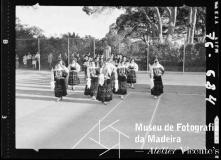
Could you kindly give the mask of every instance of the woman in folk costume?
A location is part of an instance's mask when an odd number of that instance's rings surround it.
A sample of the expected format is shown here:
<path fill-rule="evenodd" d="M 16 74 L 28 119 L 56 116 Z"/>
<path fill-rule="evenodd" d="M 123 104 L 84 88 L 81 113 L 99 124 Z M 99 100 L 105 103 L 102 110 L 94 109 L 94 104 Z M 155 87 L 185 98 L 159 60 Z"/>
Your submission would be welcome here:
<path fill-rule="evenodd" d="M 92 67 L 90 67 L 90 72 L 89 70 L 90 74 L 91 80 L 90 95 L 94 101 L 95 99 L 96 101 L 96 98 L 98 90 L 98 78 L 100 74 L 99 58 L 100 57 L 96 57 L 94 61 L 92 63 Z"/>
<path fill-rule="evenodd" d="M 73 62 L 68 66 L 69 71 L 68 80 L 68 85 L 72 86 L 72 90 L 74 90 L 74 86 L 80 84 L 80 80 L 78 76 L 78 72 L 80 72 L 80 66 L 77 62 L 75 58 L 71 61 Z"/>
<path fill-rule="evenodd" d="M 127 68 L 126 61 L 126 57 L 123 57 L 122 61 L 118 64 L 117 72 L 118 74 L 118 84 L 119 88 L 117 93 L 120 95 L 121 99 L 122 99 L 125 97 L 123 96 L 127 94 Z"/>
<path fill-rule="evenodd" d="M 84 92 L 84 95 L 89 96 L 87 95 L 91 95 L 91 73 L 92 69 L 91 69 L 93 65 L 92 61 L 90 61 L 92 60 L 88 58 L 88 62 L 86 68 L 86 73 L 85 71 L 86 75 L 86 84 Z"/>
<path fill-rule="evenodd" d="M 130 86 L 133 90 L 134 88 L 134 83 L 136 83 L 136 73 L 138 70 L 138 66 L 135 62 L 133 58 L 132 58 L 129 63 L 128 66 L 128 71 L 127 84 L 128 82 Z"/>
<path fill-rule="evenodd" d="M 153 79 L 154 84 L 152 88 L 151 89 L 151 95 L 155 96 L 153 97 L 156 98 L 162 94 L 163 93 L 163 89 L 162 76 L 164 73 L 164 68 L 159 62 L 157 58 L 154 60 L 154 64 L 151 66 L 150 71 L 151 78 Z"/>
<path fill-rule="evenodd" d="M 58 101 L 62 100 L 63 96 L 66 96 L 67 94 L 66 82 L 65 81 L 69 71 L 63 64 L 62 60 L 60 59 L 59 59 L 57 64 L 56 65 L 54 71 L 52 67 L 51 74 L 51 88 L 54 89 L 55 97 L 58 97 L 57 101 Z"/>
<path fill-rule="evenodd" d="M 112 91 L 111 76 L 112 72 L 116 72 L 115 67 L 111 62 L 110 64 L 110 58 L 107 59 L 107 60 L 101 68 L 99 78 L 99 84 L 97 96 L 97 100 L 98 100 L 105 104 L 106 106 L 107 102 L 108 102 L 112 100 Z M 117 91 L 118 89 L 117 76 L 116 76 L 114 80 L 116 81 L 116 85 L 115 87 Z M 118 74 L 114 74 L 116 75 Z"/>

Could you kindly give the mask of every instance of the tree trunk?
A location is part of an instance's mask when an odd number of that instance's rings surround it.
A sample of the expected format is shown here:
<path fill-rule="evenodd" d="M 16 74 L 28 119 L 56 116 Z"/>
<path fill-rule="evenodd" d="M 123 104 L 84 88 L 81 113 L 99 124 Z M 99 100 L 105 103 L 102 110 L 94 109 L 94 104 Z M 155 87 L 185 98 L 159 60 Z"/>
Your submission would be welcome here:
<path fill-rule="evenodd" d="M 158 7 L 155 7 L 157 13 L 158 23 L 158 31 L 159 41 L 161 44 L 163 40 L 162 29 L 162 22 L 160 14 Z"/>
<path fill-rule="evenodd" d="M 169 43 L 172 39 L 172 35 L 174 32 L 175 27 L 176 23 L 177 9 L 177 7 L 173 7 L 171 10 L 171 14 L 169 19 L 169 23 L 167 35 L 167 42 Z"/>
<path fill-rule="evenodd" d="M 188 26 L 187 31 L 187 37 L 186 42 L 189 43 L 190 41 L 191 29 L 192 21 L 192 17 L 193 9 L 194 8 L 190 7 L 189 16 L 189 22 L 187 26 Z"/>
<path fill-rule="evenodd" d="M 145 40 L 146 47 L 146 51 L 147 55 L 146 53 L 147 57 L 147 71 L 149 71 L 149 36 L 147 35 L 148 36 L 144 36 L 146 37 Z"/>
<path fill-rule="evenodd" d="M 192 23 L 190 33 L 189 39 L 189 43 L 193 44 L 194 40 L 195 31 L 196 19 L 197 8 L 195 7 L 193 8 L 192 19 Z"/>

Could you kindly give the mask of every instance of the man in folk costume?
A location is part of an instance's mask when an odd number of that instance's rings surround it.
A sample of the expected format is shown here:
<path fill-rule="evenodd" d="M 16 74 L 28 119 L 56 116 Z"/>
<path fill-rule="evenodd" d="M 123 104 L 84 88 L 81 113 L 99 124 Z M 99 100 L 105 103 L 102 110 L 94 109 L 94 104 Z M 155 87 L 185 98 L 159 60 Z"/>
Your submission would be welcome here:
<path fill-rule="evenodd" d="M 154 60 L 154 64 L 151 66 L 150 71 L 151 79 L 153 79 L 153 83 L 154 83 L 153 87 L 151 89 L 151 95 L 155 96 L 153 97 L 156 98 L 162 94 L 163 93 L 163 89 L 162 76 L 164 73 L 164 68 L 159 62 L 157 58 Z"/>
<path fill-rule="evenodd" d="M 110 77 L 111 81 L 112 89 L 113 93 L 116 93 L 115 88 L 115 77 L 118 76 L 114 74 L 117 73 L 117 67 L 115 66 L 114 55 L 112 52 L 110 59 L 110 63 L 114 66 L 114 70 L 111 75 L 111 79 Z"/>
<path fill-rule="evenodd" d="M 59 59 L 57 64 L 56 65 L 54 70 L 52 67 L 51 74 L 51 88 L 54 89 L 55 97 L 58 97 L 57 101 L 58 101 L 62 100 L 63 96 L 66 96 L 67 94 L 66 82 L 66 78 L 68 75 L 69 70 L 62 64 L 62 60 L 60 59 Z"/>
<path fill-rule="evenodd" d="M 118 84 L 119 88 L 117 94 L 118 92 L 118 94 L 121 98 L 122 99 L 125 97 L 123 96 L 127 94 L 127 68 L 126 61 L 126 57 L 123 57 L 122 61 L 118 64 L 117 70 L 118 76 Z"/>
<path fill-rule="evenodd" d="M 98 90 L 98 78 L 100 74 L 99 58 L 100 57 L 96 57 L 92 63 L 92 65 L 89 70 L 91 79 L 90 95 L 94 101 L 95 99 L 96 101 L 96 98 Z"/>
<path fill-rule="evenodd" d="M 32 65 L 32 54 L 31 56 L 30 51 L 27 56 L 27 63 L 28 67 L 30 67 L 31 69 Z"/>
<path fill-rule="evenodd" d="M 132 58 L 129 63 L 128 66 L 128 71 L 127 84 L 128 82 L 130 86 L 133 90 L 134 88 L 134 83 L 136 83 L 136 73 L 138 70 L 138 66 L 135 62 L 133 58 Z"/>
<path fill-rule="evenodd" d="M 23 61 L 24 67 L 27 67 L 27 56 L 25 54 L 23 57 Z"/>
<path fill-rule="evenodd" d="M 32 61 L 33 69 L 36 69 L 36 61 L 35 54 L 33 54 L 32 57 Z"/>
<path fill-rule="evenodd" d="M 40 67 L 40 57 L 41 57 L 39 52 L 38 52 L 35 54 L 36 64 L 37 69 L 41 68 Z"/>
<path fill-rule="evenodd" d="M 87 55 L 85 55 L 83 61 L 83 68 L 85 75 L 85 81 L 87 78 L 87 69 L 89 65 L 89 59 Z"/>
<path fill-rule="evenodd" d="M 116 72 L 115 68 L 114 70 L 115 66 L 111 63 L 110 64 L 110 59 L 109 57 L 102 67 L 100 72 L 101 74 L 99 76 L 99 84 L 97 96 L 97 100 L 98 100 L 105 104 L 106 106 L 107 102 L 108 102 L 112 100 L 112 89 L 111 76 L 112 72 Z M 114 80 L 116 81 L 116 85 L 115 87 L 117 91 L 118 89 L 117 76 L 115 78 Z M 116 73 L 115 75 L 117 75 L 118 74 Z"/>
<path fill-rule="evenodd" d="M 51 70 L 52 66 L 53 59 L 53 55 L 54 54 L 50 53 L 49 52 L 48 59 L 49 70 Z"/>
<path fill-rule="evenodd" d="M 80 72 L 80 66 L 77 62 L 75 58 L 71 61 L 73 62 L 68 66 L 69 71 L 68 80 L 68 85 L 72 86 L 72 90 L 74 90 L 74 86 L 80 84 L 80 80 L 78 76 L 78 72 Z"/>
<path fill-rule="evenodd" d="M 68 56 L 66 52 L 65 52 L 63 56 L 63 59 L 66 67 L 68 67 Z"/>

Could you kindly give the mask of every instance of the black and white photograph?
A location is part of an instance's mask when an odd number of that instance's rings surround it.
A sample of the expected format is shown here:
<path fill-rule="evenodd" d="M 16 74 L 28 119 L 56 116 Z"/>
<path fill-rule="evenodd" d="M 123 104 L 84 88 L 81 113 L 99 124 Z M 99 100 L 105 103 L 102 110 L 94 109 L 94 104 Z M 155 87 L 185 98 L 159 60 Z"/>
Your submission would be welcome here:
<path fill-rule="evenodd" d="M 121 150 L 130 150 L 144 158 L 154 150 L 170 150 L 171 154 L 178 150 L 192 154 L 191 150 L 198 149 L 203 153 L 207 151 L 207 132 L 215 134 L 211 141 L 219 145 L 219 120 L 218 113 L 211 123 L 207 123 L 207 102 L 213 105 L 218 99 L 207 96 L 207 90 L 215 87 L 207 81 L 207 76 L 213 75 L 212 71 L 207 73 L 207 61 L 212 53 L 207 56 L 208 39 L 213 35 L 208 36 L 206 19 L 208 9 L 204 6 L 190 6 L 186 5 L 176 6 L 124 6 L 64 6 L 42 5 L 37 3 L 33 5 L 15 5 L 15 12 L 15 127 L 15 149 L 31 149 L 35 151 L 57 149 L 71 150 L 98 149 L 97 158 L 104 158 L 110 156 L 112 150 L 117 151 L 112 157 L 121 159 L 125 156 Z M 212 154 L 218 154 L 218 149 L 214 148 Z M 147 149 L 152 151 L 145 153 Z"/>

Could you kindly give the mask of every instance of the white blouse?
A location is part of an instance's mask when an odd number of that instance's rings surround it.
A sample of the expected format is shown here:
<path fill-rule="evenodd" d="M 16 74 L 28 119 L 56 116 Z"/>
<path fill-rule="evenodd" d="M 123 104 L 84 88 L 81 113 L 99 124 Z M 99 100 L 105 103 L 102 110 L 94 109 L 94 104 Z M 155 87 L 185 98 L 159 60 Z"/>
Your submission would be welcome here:
<path fill-rule="evenodd" d="M 80 72 L 80 65 L 77 63 L 73 64 L 70 64 L 68 68 L 69 70 L 70 71 L 71 71 L 71 67 L 75 67 L 76 68 L 76 72 Z"/>
<path fill-rule="evenodd" d="M 150 68 L 151 77 L 155 76 L 153 75 L 160 76 L 164 73 L 164 67 L 160 64 L 153 64 Z"/>
<path fill-rule="evenodd" d="M 129 63 L 128 68 L 131 67 L 133 67 L 136 72 L 138 71 L 138 66 L 135 62 L 133 63 Z"/>

